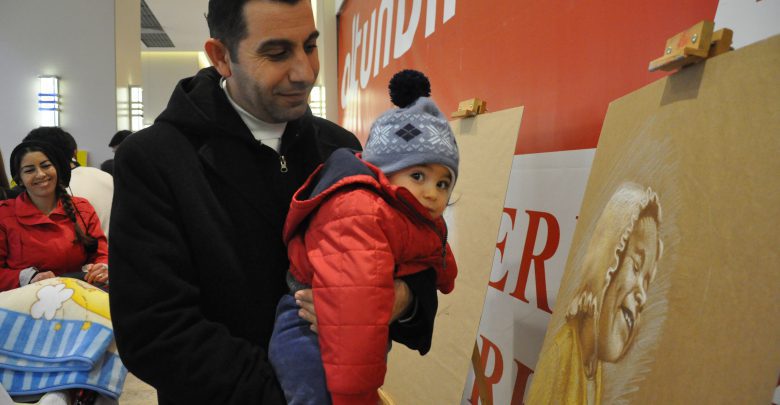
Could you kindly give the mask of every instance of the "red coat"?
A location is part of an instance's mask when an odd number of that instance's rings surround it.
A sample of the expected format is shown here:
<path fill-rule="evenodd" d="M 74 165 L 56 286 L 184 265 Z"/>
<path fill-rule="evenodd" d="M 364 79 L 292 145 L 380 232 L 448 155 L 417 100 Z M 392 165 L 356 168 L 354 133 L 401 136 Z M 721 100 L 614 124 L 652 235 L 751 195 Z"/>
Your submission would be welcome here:
<path fill-rule="evenodd" d="M 359 404 L 378 403 L 377 389 L 384 383 L 389 324 L 394 298 L 394 278 L 433 268 L 437 271 L 437 288 L 445 294 L 453 290 L 457 269 L 454 258 L 446 240 L 446 225 L 441 217 L 436 222 L 408 190 L 391 185 L 383 174 L 370 164 L 366 164 L 378 179 L 366 174 L 350 175 L 339 179 L 331 186 L 311 199 L 300 200 L 323 169 L 319 168 L 293 197 L 284 232 L 291 264 L 290 272 L 300 282 L 312 286 L 317 312 L 320 348 L 328 386 L 334 404 Z"/>
<path fill-rule="evenodd" d="M 101 229 L 99 221 L 94 209 L 86 199 L 72 196 L 73 203 L 82 216 L 76 215 L 76 219 L 84 230 L 98 241 L 98 247 L 96 252 L 88 256 L 80 243 L 74 243 L 76 236 L 73 223 L 67 216 L 60 201 L 49 216 L 44 215 L 31 201 L 24 191 L 16 199 L 0 201 L 0 292 L 19 287 L 19 274 L 23 269 L 33 266 L 40 271 L 51 271 L 58 275 L 73 272 L 79 272 L 84 264 L 95 263 L 108 263 L 108 251 L 106 238 Z"/>

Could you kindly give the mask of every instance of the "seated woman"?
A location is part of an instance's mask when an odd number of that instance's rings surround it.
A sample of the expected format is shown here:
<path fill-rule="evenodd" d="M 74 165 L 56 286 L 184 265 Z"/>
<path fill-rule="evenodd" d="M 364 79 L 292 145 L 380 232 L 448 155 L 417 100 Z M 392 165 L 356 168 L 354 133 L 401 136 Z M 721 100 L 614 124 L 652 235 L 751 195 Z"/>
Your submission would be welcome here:
<path fill-rule="evenodd" d="M 24 190 L 15 199 L 0 201 L 0 291 L 5 291 L 44 279 L 62 275 L 74 275 L 92 284 L 100 285 L 108 281 L 108 253 L 106 237 L 101 230 L 99 220 L 94 209 L 86 199 L 69 196 L 66 189 L 70 179 L 70 169 L 65 158 L 53 147 L 47 143 L 32 141 L 22 143 L 13 150 L 10 160 L 11 177 Z"/>

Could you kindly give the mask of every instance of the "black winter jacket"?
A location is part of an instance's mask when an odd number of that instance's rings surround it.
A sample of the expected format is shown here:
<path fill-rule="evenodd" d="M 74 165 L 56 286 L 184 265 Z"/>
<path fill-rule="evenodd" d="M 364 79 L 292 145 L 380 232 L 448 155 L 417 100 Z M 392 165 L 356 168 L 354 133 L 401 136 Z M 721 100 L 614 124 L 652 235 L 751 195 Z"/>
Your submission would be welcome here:
<path fill-rule="evenodd" d="M 355 136 L 342 128 L 310 114 L 288 124 L 283 136 L 280 153 L 286 161 L 287 171 L 283 173 L 278 153 L 255 140 L 218 85 L 220 75 L 211 67 L 178 83 L 167 107 L 152 126 L 129 137 L 115 155 L 115 192 L 110 239 L 110 304 L 116 340 L 122 360 L 131 372 L 157 389 L 160 404 L 283 404 L 284 398 L 265 355 L 272 328 L 276 303 L 286 291 L 287 252 L 282 241 L 282 229 L 292 196 L 312 171 L 338 147 L 361 148 Z"/>

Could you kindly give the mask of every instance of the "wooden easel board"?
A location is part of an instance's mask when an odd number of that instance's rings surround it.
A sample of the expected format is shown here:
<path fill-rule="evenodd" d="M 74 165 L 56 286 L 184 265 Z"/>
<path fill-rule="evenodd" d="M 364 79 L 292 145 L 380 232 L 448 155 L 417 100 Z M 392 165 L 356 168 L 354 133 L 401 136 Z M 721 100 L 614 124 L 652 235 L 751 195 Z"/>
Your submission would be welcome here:
<path fill-rule="evenodd" d="M 454 252 L 459 269 L 454 291 L 447 295 L 439 295 L 439 305 L 431 351 L 424 357 L 396 343 L 389 354 L 388 369 L 383 388 L 397 404 L 453 404 L 459 401 L 469 369 L 470 360 L 494 257 L 496 242 L 518 133 L 523 111 L 523 107 L 519 107 L 452 121 L 450 125 L 456 134 L 460 155 L 459 175 L 451 200 L 452 205 L 444 212 L 449 230 L 449 242 Z"/>
<path fill-rule="evenodd" d="M 582 364 L 601 365 L 601 382 L 571 373 L 566 381 L 582 381 L 592 398 L 596 384 L 601 386 L 601 403 L 664 404 L 739 403 L 770 404 L 780 369 L 780 318 L 776 300 L 780 289 L 780 51 L 780 35 L 684 69 L 611 103 L 604 123 L 559 293 L 530 392 L 548 392 L 556 403 L 563 391 L 555 382 L 556 372 L 577 362 L 563 362 L 561 354 L 579 351 Z M 608 298 L 611 283 L 628 279 L 621 265 L 650 260 L 650 255 L 628 261 L 640 240 L 649 253 L 656 238 L 629 233 L 626 247 L 615 245 L 603 230 L 621 223 L 639 223 L 619 212 L 635 203 L 629 198 L 618 204 L 622 191 L 632 184 L 655 193 L 661 214 L 656 233 L 663 246 L 654 279 L 648 283 L 642 310 L 630 309 L 634 322 L 629 332 L 627 319 Z M 626 348 L 618 359 L 609 360 L 607 339 L 616 329 L 618 340 Z M 587 339 L 595 339 L 597 361 L 591 363 L 582 357 Z M 576 328 L 589 316 L 584 308 L 594 308 L 595 332 Z M 602 284 L 601 288 L 593 287 L 591 304 L 578 305 L 583 289 Z M 545 367 L 545 358 L 558 354 L 554 367 Z M 570 339 L 564 336 L 573 328 L 579 334 Z M 636 284 L 627 282 L 622 290 L 628 291 Z M 608 267 L 614 264 L 617 270 L 607 276 Z M 610 318 L 617 329 L 606 328 Z M 633 335 L 627 344 L 623 337 Z"/>

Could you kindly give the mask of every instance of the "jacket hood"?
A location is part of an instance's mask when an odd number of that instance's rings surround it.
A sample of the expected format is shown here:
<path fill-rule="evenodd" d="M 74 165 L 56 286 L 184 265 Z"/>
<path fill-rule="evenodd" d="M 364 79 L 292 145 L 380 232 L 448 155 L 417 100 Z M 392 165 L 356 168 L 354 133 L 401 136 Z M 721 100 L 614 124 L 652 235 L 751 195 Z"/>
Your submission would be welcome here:
<path fill-rule="evenodd" d="M 342 190 L 349 190 L 362 187 L 372 190 L 384 198 L 390 205 L 417 220 L 431 222 L 442 236 L 446 238 L 446 225 L 442 217 L 434 220 L 428 212 L 406 188 L 392 185 L 382 171 L 375 166 L 361 159 L 359 153 L 346 148 L 342 148 L 333 152 L 326 162 L 319 166 L 306 181 L 300 189 L 294 194 L 284 229 L 284 240 L 287 244 L 301 226 L 305 226 L 306 219 L 330 196 Z"/>

